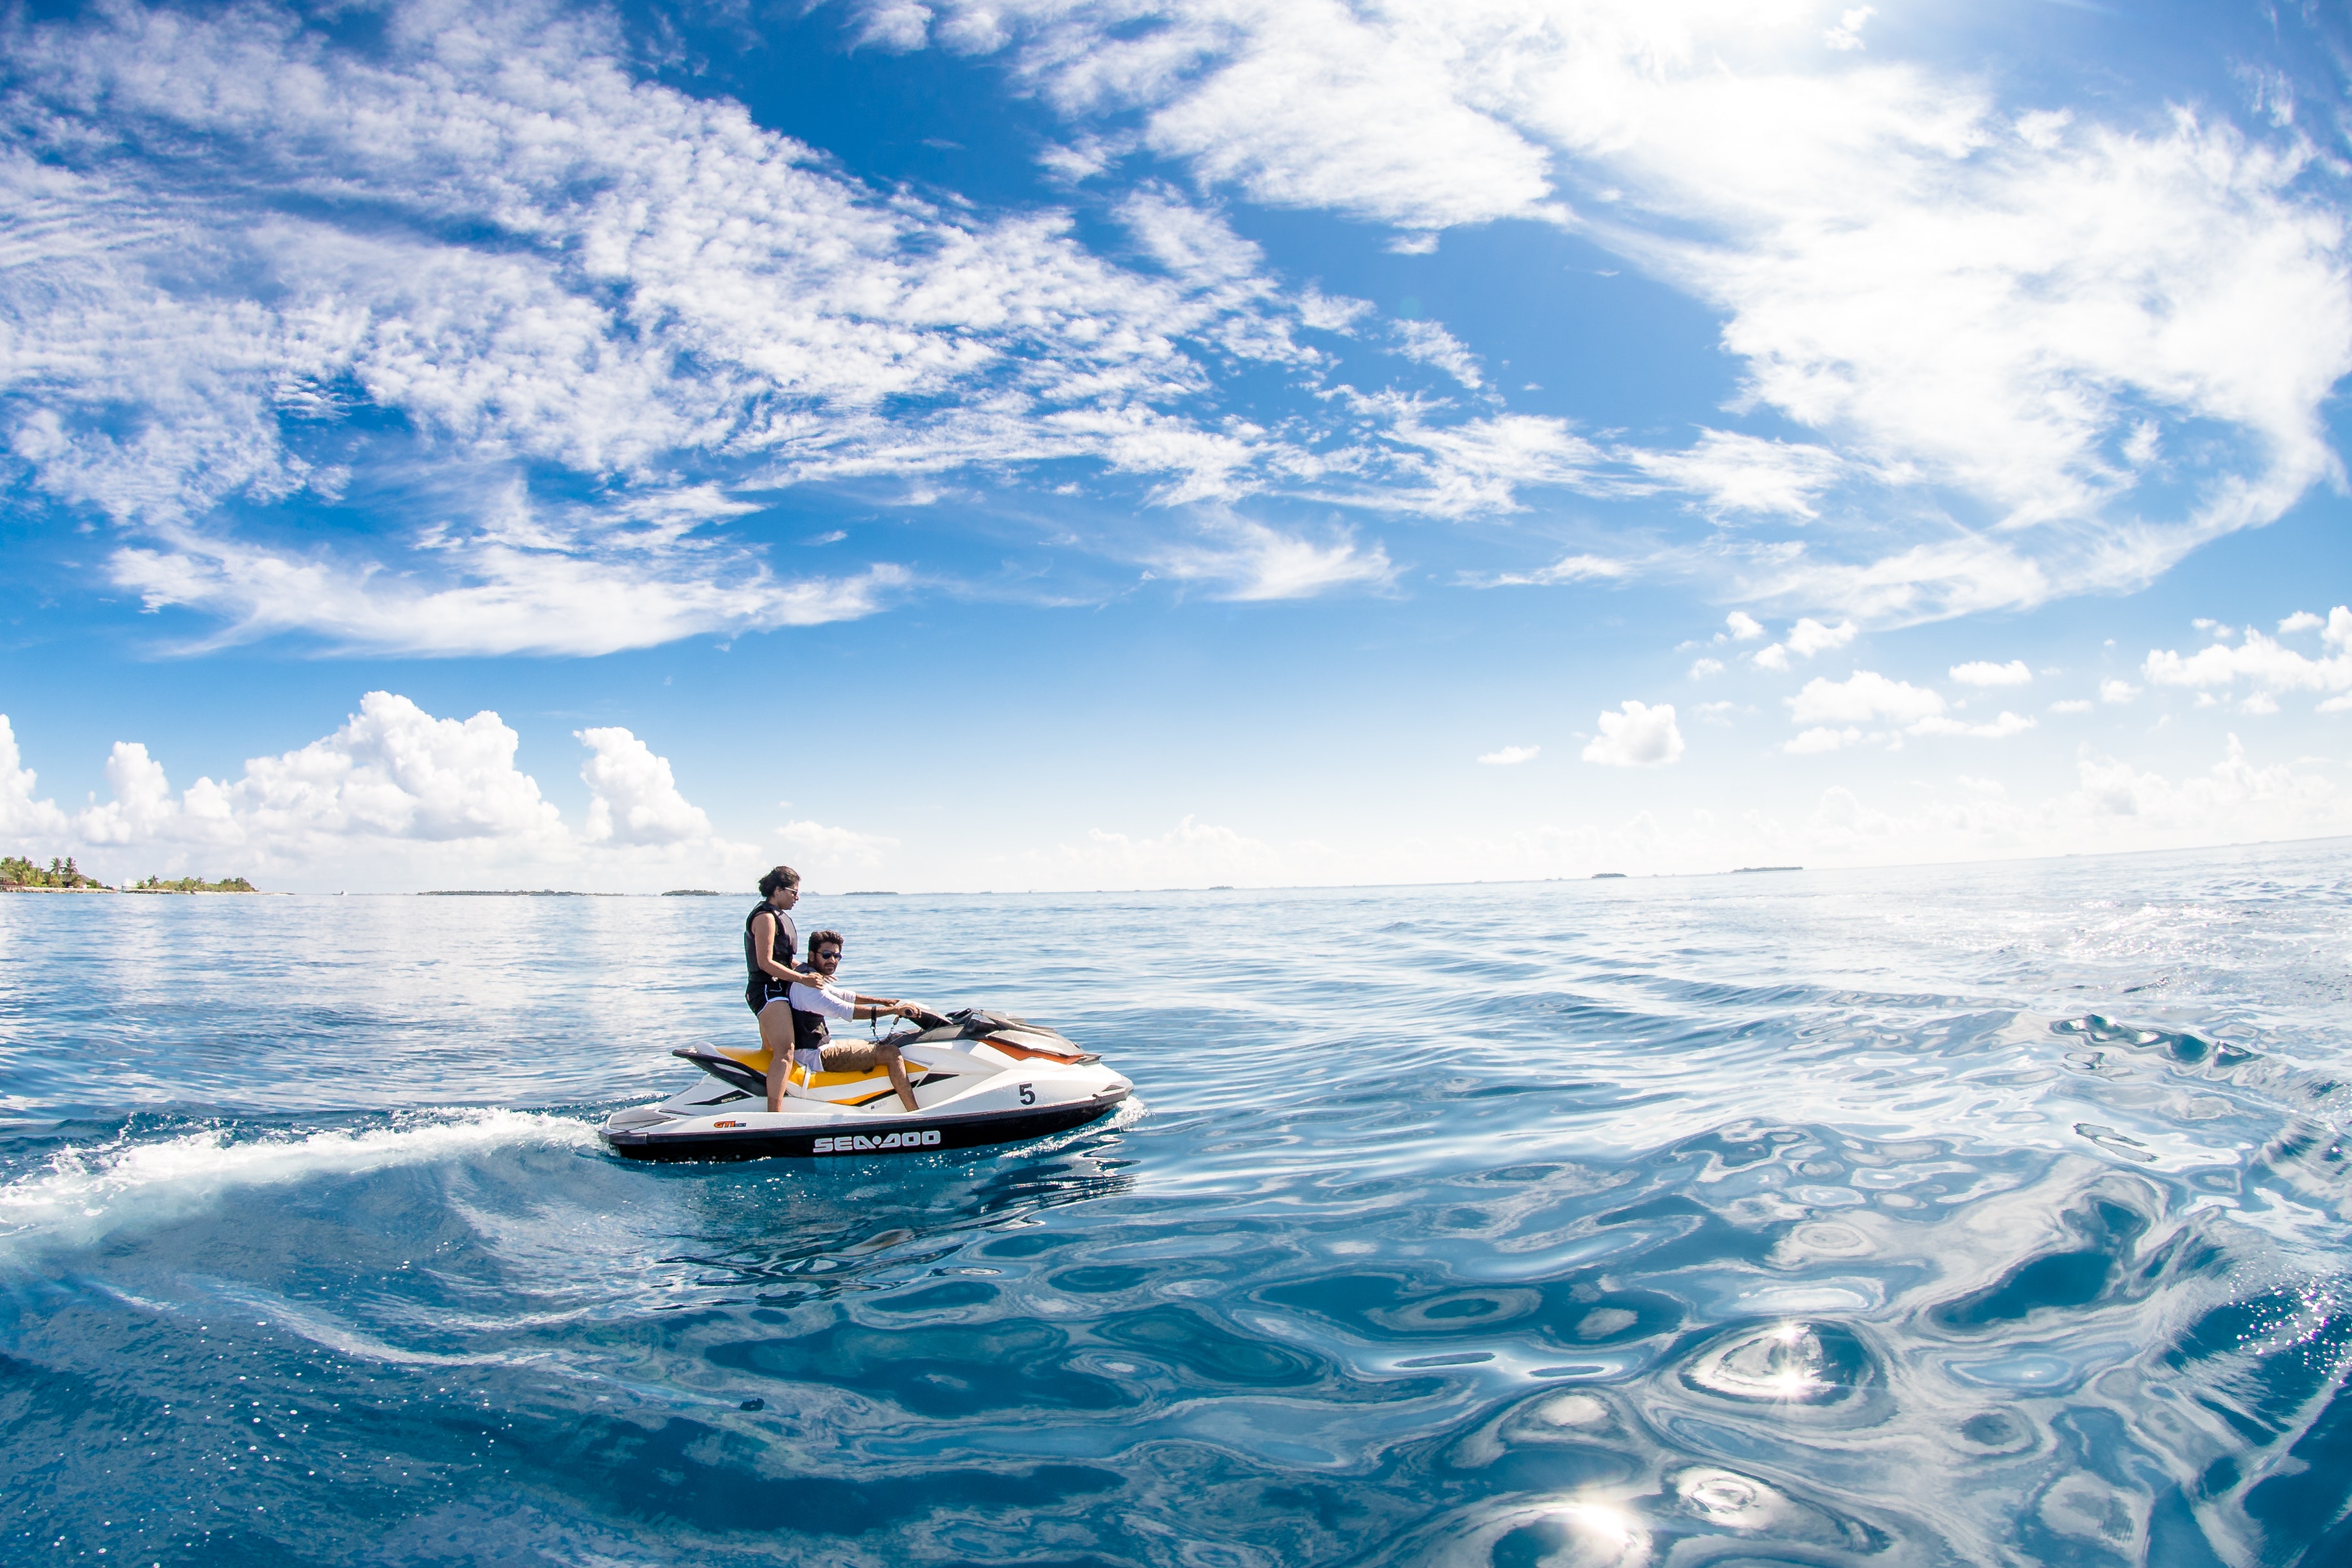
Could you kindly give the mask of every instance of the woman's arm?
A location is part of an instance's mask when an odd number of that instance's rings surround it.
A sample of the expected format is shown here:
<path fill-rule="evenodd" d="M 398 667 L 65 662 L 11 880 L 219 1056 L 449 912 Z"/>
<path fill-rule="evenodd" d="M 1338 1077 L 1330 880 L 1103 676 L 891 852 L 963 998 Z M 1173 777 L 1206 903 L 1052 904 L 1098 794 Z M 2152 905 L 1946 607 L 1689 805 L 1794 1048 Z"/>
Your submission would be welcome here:
<path fill-rule="evenodd" d="M 812 970 L 797 970 L 778 962 L 772 956 L 776 929 L 773 915 L 763 912 L 754 916 L 752 924 L 752 956 L 761 969 L 774 978 L 821 987 L 824 982 L 824 977 Z"/>

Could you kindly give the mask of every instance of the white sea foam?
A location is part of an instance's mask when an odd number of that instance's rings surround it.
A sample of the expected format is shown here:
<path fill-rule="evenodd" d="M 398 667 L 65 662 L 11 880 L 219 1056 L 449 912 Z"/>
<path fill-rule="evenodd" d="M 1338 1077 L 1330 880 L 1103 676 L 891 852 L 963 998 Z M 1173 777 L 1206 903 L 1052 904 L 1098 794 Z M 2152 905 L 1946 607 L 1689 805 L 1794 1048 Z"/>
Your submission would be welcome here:
<path fill-rule="evenodd" d="M 581 1122 L 551 1114 L 492 1108 L 403 1113 L 386 1126 L 240 1138 L 230 1129 L 215 1129 L 152 1141 L 66 1148 L 52 1157 L 48 1170 L 0 1185 L 0 1263 L 53 1249 L 86 1246 L 120 1230 L 166 1225 L 208 1210 L 236 1191 L 474 1157 L 494 1149 L 530 1145 L 580 1147 L 593 1144 L 593 1130 Z"/>

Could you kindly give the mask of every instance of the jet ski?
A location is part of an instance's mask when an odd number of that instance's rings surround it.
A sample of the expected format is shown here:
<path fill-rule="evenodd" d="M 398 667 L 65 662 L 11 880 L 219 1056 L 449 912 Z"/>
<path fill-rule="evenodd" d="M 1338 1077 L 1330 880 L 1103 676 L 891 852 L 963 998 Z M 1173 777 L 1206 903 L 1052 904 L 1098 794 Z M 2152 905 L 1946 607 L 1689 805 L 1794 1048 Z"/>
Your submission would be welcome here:
<path fill-rule="evenodd" d="M 918 1019 L 919 1028 L 895 1033 L 881 1043 L 898 1045 L 919 1110 L 904 1109 L 885 1071 L 829 1072 L 790 1066 L 781 1111 L 764 1110 L 772 1053 L 762 1048 L 688 1047 L 671 1052 L 701 1069 L 707 1079 L 656 1104 L 616 1111 L 598 1129 L 602 1140 L 618 1155 L 648 1161 L 890 1155 L 1020 1141 L 1082 1125 L 1109 1113 L 1131 1093 L 1132 1082 L 1050 1028 L 1006 1014 L 970 1009 Z"/>

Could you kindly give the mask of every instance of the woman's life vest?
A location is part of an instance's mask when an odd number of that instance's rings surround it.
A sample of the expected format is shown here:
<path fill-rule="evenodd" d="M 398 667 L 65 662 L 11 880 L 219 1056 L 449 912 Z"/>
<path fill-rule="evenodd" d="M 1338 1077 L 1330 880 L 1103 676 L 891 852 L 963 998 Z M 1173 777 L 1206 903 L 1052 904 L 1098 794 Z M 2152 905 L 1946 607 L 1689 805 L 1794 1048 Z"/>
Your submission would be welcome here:
<path fill-rule="evenodd" d="M 781 988 L 790 983 L 778 980 L 760 967 L 754 949 L 754 924 L 761 914 L 770 915 L 775 922 L 770 956 L 772 961 L 789 967 L 794 963 L 798 942 L 797 930 L 790 915 L 763 899 L 746 915 L 743 943 L 748 972 L 748 989 L 766 993 L 772 988 L 780 988 L 772 994 L 782 994 Z"/>

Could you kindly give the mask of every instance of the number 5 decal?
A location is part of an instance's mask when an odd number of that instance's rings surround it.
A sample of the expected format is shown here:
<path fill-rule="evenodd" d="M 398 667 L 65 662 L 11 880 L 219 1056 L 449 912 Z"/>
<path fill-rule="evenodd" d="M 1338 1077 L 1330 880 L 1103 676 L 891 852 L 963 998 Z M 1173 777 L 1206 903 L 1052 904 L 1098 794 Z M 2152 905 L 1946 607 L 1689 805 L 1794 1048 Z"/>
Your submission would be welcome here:
<path fill-rule="evenodd" d="M 1018 1086 L 1019 1099 L 1024 1105 L 1034 1104 L 1035 1098 L 1033 1087 L 1030 1083 L 1024 1082 Z"/>

